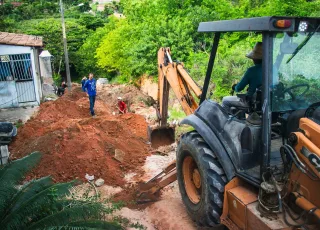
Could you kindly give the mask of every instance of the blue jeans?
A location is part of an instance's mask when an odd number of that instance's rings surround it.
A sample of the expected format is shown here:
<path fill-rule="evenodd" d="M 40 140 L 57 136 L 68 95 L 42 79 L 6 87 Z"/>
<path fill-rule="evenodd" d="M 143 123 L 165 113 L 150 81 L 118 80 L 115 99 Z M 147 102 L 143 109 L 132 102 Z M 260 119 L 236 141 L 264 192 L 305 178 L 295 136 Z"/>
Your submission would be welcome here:
<path fill-rule="evenodd" d="M 95 114 L 94 109 L 95 100 L 96 96 L 89 96 L 90 106 L 90 111 L 92 116 L 96 115 Z"/>

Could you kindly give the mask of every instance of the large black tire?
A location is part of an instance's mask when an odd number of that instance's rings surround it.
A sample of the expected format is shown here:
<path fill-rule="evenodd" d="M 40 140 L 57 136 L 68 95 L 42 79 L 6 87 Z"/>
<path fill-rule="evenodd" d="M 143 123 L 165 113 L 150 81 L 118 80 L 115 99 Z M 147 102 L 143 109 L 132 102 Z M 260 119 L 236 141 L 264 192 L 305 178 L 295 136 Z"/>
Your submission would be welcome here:
<path fill-rule="evenodd" d="M 184 134 L 180 139 L 177 150 L 177 175 L 180 192 L 182 196 L 182 199 L 190 216 L 199 226 L 206 227 L 212 227 L 221 228 L 220 221 L 220 215 L 222 214 L 224 194 L 224 187 L 227 181 L 225 173 L 216 156 L 201 136 L 195 131 Z M 198 176 L 194 177 L 189 173 L 190 164 L 195 169 L 192 174 L 200 175 L 201 181 L 196 183 Z M 194 186 L 187 182 L 189 188 L 194 188 L 192 189 L 188 189 L 189 195 L 186 190 L 186 181 L 190 181 L 190 180 L 194 182 Z M 196 199 L 190 195 L 195 194 L 189 191 L 194 191 L 198 195 Z M 190 163 L 192 157 L 194 162 Z M 189 177 L 185 176 L 189 174 L 191 175 Z"/>

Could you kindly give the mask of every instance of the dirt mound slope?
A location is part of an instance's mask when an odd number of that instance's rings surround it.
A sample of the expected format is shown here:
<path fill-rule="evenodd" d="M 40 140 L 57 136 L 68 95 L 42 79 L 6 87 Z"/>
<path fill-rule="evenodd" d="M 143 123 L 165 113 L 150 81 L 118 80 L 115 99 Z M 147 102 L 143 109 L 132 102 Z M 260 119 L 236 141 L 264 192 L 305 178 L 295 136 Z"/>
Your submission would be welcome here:
<path fill-rule="evenodd" d="M 82 92 L 80 87 L 75 87 L 71 93 L 67 93 L 56 101 L 52 101 L 41 104 L 39 112 L 36 116 L 30 119 L 23 127 L 19 128 L 17 137 L 9 148 L 13 158 L 20 158 L 34 151 L 39 151 L 43 153 L 43 157 L 40 163 L 27 177 L 28 179 L 51 175 L 55 181 L 60 182 L 69 181 L 73 179 L 85 180 L 85 174 L 93 175 L 97 178 L 103 178 L 106 184 L 122 186 L 125 184 L 123 177 L 128 171 L 138 172 L 143 164 L 150 148 L 147 142 L 147 125 L 144 117 L 136 114 L 112 115 L 110 107 L 101 100 L 96 100 L 95 110 L 98 116 L 96 118 L 92 118 L 89 113 L 89 104 L 87 96 Z M 125 153 L 122 163 L 115 159 L 114 156 L 116 149 Z"/>
<path fill-rule="evenodd" d="M 127 85 L 105 84 L 107 85 L 103 85 L 99 86 L 101 93 L 98 97 L 114 109 L 114 106 L 117 102 L 117 97 L 122 97 L 125 102 L 130 106 L 135 104 L 139 104 L 142 106 L 151 106 L 155 103 L 154 99 L 150 96 L 147 95 L 142 92 L 136 87 L 132 85 Z"/>
<path fill-rule="evenodd" d="M 98 88 L 101 93 L 99 95 L 99 99 L 100 99 L 107 104 L 112 112 L 118 113 L 116 106 L 117 101 L 117 97 L 122 97 L 123 101 L 127 104 L 130 112 L 144 116 L 148 124 L 155 124 L 156 120 L 157 120 L 155 108 L 153 106 L 156 102 L 152 97 L 145 94 L 136 87 L 132 85 L 130 85 L 104 84 L 106 85 L 99 85 Z"/>

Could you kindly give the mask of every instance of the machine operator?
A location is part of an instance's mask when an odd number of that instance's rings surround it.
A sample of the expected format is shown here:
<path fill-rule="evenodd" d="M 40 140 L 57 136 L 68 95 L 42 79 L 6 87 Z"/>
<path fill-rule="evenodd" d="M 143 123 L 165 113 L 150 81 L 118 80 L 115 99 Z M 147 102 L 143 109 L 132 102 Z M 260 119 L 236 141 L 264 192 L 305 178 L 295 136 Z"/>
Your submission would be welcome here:
<path fill-rule="evenodd" d="M 247 96 L 251 97 L 256 91 L 256 89 L 262 85 L 262 55 L 263 57 L 262 48 L 262 42 L 257 42 L 255 46 L 251 52 L 247 54 L 246 53 L 246 57 L 252 59 L 255 65 L 249 68 L 248 68 L 246 72 L 239 83 L 232 86 L 232 90 L 236 92 L 240 92 L 241 91 L 248 85 L 249 85 L 247 93 Z M 223 107 L 229 112 L 227 113 L 231 113 L 230 107 L 242 108 L 247 108 L 249 103 L 245 100 L 236 96 L 224 96 L 222 102 L 222 107 Z"/>

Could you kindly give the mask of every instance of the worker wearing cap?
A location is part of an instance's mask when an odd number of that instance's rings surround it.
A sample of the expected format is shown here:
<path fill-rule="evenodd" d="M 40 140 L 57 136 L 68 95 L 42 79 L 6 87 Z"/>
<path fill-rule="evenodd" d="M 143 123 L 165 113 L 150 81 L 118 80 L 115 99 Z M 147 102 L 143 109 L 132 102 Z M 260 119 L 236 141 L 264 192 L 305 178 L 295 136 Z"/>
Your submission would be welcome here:
<path fill-rule="evenodd" d="M 91 72 L 89 75 L 89 79 L 85 82 L 84 87 L 83 87 L 87 93 L 89 97 L 90 107 L 90 112 L 92 116 L 95 116 L 94 107 L 96 95 L 96 81 L 93 77 L 93 75 Z"/>
<path fill-rule="evenodd" d="M 127 106 L 124 101 L 123 101 L 121 97 L 116 98 L 118 99 L 117 107 L 119 111 L 119 114 L 123 114 L 127 112 Z"/>
<path fill-rule="evenodd" d="M 241 91 L 248 85 L 249 85 L 248 90 L 246 94 L 247 96 L 252 97 L 253 95 L 256 91 L 256 89 L 262 85 L 262 42 L 257 42 L 255 46 L 251 52 L 246 55 L 246 57 L 252 59 L 255 65 L 247 69 L 246 73 L 244 75 L 239 83 L 232 86 L 232 90 L 236 92 L 240 92 Z M 222 102 L 222 106 L 229 112 L 231 107 L 244 108 L 248 107 L 248 102 L 236 96 L 227 96 L 223 98 Z"/>

